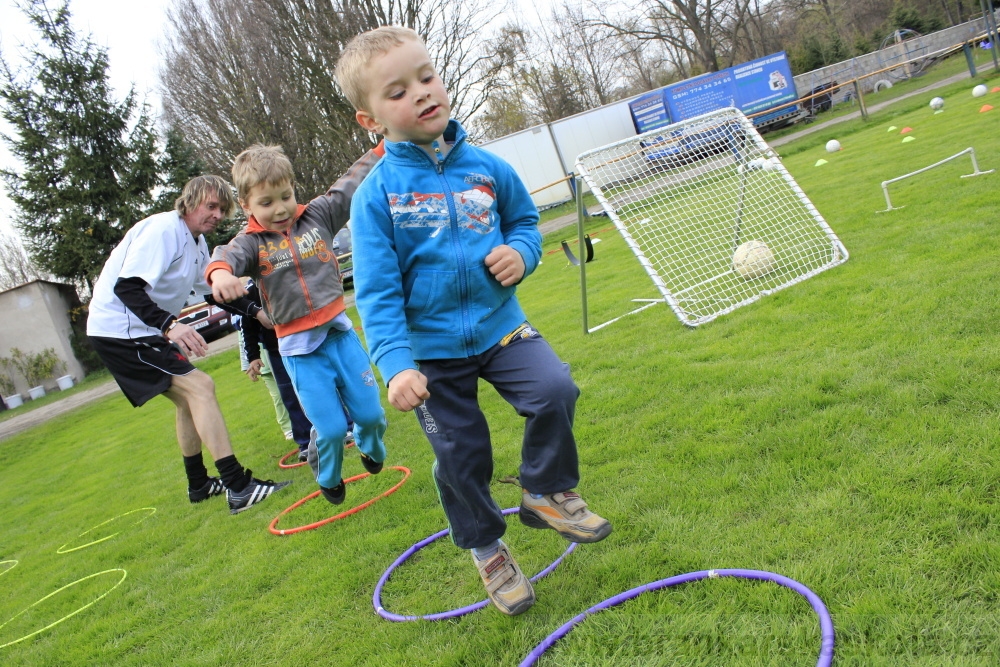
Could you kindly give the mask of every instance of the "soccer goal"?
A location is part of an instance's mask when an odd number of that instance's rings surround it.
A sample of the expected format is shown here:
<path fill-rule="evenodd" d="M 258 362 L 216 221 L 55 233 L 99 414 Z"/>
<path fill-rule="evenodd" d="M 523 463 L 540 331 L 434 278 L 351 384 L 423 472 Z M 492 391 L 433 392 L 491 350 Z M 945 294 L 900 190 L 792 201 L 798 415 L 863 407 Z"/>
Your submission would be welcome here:
<path fill-rule="evenodd" d="M 748 119 L 736 108 L 726 108 L 582 153 L 576 161 L 577 173 L 601 204 L 663 299 L 633 299 L 648 302 L 626 315 L 666 302 L 685 326 L 697 326 L 847 261 L 847 250 Z M 616 321 L 619 317 L 589 329 L 587 322 L 585 265 L 581 263 L 585 331 L 591 332 Z M 577 228 L 582 239 L 583 216 Z M 577 187 L 579 198 L 585 188 Z"/>

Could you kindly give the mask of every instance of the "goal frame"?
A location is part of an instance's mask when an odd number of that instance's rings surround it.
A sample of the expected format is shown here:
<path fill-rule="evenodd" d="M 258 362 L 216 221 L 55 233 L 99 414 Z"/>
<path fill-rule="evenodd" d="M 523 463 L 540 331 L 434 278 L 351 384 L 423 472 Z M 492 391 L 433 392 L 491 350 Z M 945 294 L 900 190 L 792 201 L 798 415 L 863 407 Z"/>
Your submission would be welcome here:
<path fill-rule="evenodd" d="M 843 244 L 758 132 L 751 122 L 739 109 L 729 107 L 698 116 L 692 119 L 621 140 L 581 153 L 576 160 L 575 188 L 577 208 L 577 233 L 581 248 L 584 241 L 584 225 L 587 214 L 583 199 L 585 188 L 593 193 L 660 295 L 658 299 L 634 298 L 632 302 L 642 302 L 644 305 L 595 326 L 590 327 L 587 299 L 586 263 L 579 264 L 584 333 L 592 333 L 623 318 L 640 312 L 661 303 L 666 303 L 685 326 L 694 327 L 711 321 L 740 307 L 756 302 L 762 297 L 779 291 L 847 261 L 849 254 Z M 747 167 L 753 157 L 772 161 L 768 169 L 777 173 L 796 201 L 804 208 L 809 220 L 829 245 L 829 259 L 824 263 L 774 286 L 747 295 L 707 315 L 694 317 L 682 305 L 684 290 L 677 291 L 670 289 L 646 255 L 640 244 L 623 221 L 586 164 L 586 159 L 603 152 L 609 153 L 632 144 L 639 146 L 644 142 L 664 141 L 661 136 L 677 127 L 697 127 L 699 123 L 710 122 L 719 118 L 737 124 L 742 132 L 743 150 L 732 149 L 740 172 L 740 191 L 733 229 L 733 249 L 739 245 L 744 188 L 750 171 Z M 688 288 L 695 287 L 720 277 L 716 276 Z"/>

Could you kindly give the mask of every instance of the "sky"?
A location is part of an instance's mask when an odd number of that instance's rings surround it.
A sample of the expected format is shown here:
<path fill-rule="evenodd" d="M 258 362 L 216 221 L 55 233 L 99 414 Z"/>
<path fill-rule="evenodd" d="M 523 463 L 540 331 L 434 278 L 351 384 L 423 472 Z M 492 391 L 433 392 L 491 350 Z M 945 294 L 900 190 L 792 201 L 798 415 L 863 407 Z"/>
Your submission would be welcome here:
<path fill-rule="evenodd" d="M 148 101 L 157 114 L 159 109 L 159 97 L 155 92 L 159 59 L 159 49 L 165 30 L 167 8 L 172 0 L 70 0 L 71 22 L 78 36 L 89 35 L 94 43 L 107 49 L 109 58 L 109 76 L 117 98 L 121 100 L 133 85 L 140 96 Z M 9 65 L 16 68 L 24 62 L 25 46 L 37 40 L 37 34 L 13 0 L 0 0 L 0 51 Z M 7 197 L 5 187 L 0 186 L 0 232 L 13 234 L 11 220 L 14 213 L 14 206 Z M 0 165 L 5 168 L 17 166 L 4 141 L 0 144 Z M 10 136 L 10 127 L 0 120 L 0 132 Z M 51 0 L 51 6 L 58 6 L 59 0 Z"/>
<path fill-rule="evenodd" d="M 160 100 L 156 90 L 160 51 L 166 30 L 166 13 L 173 0 L 70 0 L 71 23 L 78 36 L 89 35 L 94 43 L 107 49 L 109 58 L 109 76 L 118 100 L 122 99 L 133 84 L 140 97 L 149 102 L 155 114 L 159 114 Z M 24 43 L 30 44 L 37 39 L 37 34 L 17 6 L 16 0 L 0 0 L 0 51 L 9 65 L 19 66 L 23 63 Z M 7 197 L 5 188 L 0 184 L 0 232 L 14 234 L 11 221 L 15 208 Z M 551 0 L 514 0 L 515 6 L 520 6 L 519 16 L 530 20 L 544 6 L 550 4 Z M 4 142 L 0 142 L 0 167 L 9 168 L 17 165 Z M 0 119 L 0 132 L 9 136 L 10 128 Z M 57 7 L 61 0 L 49 0 L 50 6 Z"/>

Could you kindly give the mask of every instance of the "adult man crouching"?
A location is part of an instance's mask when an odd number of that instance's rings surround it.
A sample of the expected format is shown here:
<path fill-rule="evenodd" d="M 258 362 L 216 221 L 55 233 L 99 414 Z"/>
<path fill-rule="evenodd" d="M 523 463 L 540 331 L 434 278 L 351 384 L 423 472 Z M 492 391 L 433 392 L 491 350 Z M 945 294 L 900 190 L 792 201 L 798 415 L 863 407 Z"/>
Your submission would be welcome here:
<path fill-rule="evenodd" d="M 179 321 L 178 316 L 190 294 L 212 295 L 203 277 L 210 256 L 204 236 L 235 211 L 236 202 L 229 185 L 217 176 L 198 176 L 186 184 L 172 211 L 153 215 L 135 224 L 111 253 L 94 288 L 87 326 L 88 338 L 134 408 L 160 394 L 175 403 L 177 436 L 188 479 L 188 496 L 192 504 L 225 492 L 232 515 L 243 511 L 290 483 L 258 480 L 236 460 L 211 377 L 191 364 L 188 357 L 206 355 L 209 346 L 195 329 Z M 200 451 L 203 442 L 213 458 L 220 477 L 209 477 Z M 258 306 L 247 304 L 246 314 L 270 325 Z"/>

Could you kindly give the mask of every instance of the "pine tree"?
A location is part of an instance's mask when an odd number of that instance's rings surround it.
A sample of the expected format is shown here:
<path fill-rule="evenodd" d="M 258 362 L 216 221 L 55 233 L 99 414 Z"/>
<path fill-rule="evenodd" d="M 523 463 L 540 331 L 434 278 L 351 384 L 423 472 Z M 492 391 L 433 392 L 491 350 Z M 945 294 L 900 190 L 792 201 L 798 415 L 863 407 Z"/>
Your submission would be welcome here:
<path fill-rule="evenodd" d="M 17 211 L 15 223 L 36 266 L 56 277 L 68 279 L 89 292 L 108 255 L 130 226 L 147 215 L 152 205 L 152 190 L 158 183 L 155 136 L 148 108 L 138 102 L 134 89 L 120 102 L 115 101 L 109 82 L 107 53 L 87 39 L 78 39 L 71 26 L 68 2 L 53 11 L 44 0 L 29 0 L 22 9 L 41 37 L 27 58 L 24 72 L 14 70 L 0 58 L 0 112 L 16 131 L 16 137 L 3 136 L 22 168 L 0 171 Z"/>
<path fill-rule="evenodd" d="M 188 141 L 177 127 L 171 127 L 166 132 L 165 145 L 159 165 L 163 186 L 154 205 L 155 212 L 169 211 L 174 209 L 176 200 L 180 195 L 188 181 L 197 176 L 205 174 L 208 170 L 205 162 L 198 154 L 195 146 Z M 214 232 L 205 235 L 209 249 L 228 243 L 240 230 L 246 222 L 246 218 L 241 209 L 237 208 L 233 218 L 221 221 Z"/>
<path fill-rule="evenodd" d="M 169 211 L 174 209 L 176 200 L 180 195 L 185 184 L 193 178 L 206 173 L 207 167 L 204 161 L 198 156 L 194 146 L 185 139 L 181 131 L 175 127 L 171 127 L 166 131 L 164 152 L 159 162 L 159 171 L 163 179 L 163 187 L 158 196 L 154 207 L 157 212 Z"/>

